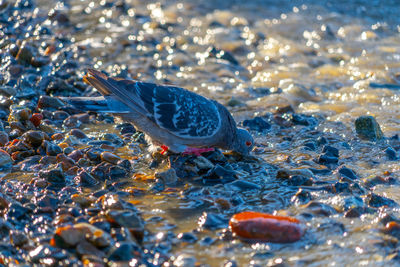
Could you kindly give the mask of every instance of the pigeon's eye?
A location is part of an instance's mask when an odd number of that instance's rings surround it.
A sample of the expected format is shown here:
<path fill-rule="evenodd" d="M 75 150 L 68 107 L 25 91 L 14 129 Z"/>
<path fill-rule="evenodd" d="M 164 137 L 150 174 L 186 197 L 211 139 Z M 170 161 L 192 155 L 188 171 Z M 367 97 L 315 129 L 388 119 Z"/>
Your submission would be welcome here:
<path fill-rule="evenodd" d="M 246 146 L 250 147 L 252 144 L 252 142 L 250 141 L 246 141 L 245 145 L 246 143 Z"/>

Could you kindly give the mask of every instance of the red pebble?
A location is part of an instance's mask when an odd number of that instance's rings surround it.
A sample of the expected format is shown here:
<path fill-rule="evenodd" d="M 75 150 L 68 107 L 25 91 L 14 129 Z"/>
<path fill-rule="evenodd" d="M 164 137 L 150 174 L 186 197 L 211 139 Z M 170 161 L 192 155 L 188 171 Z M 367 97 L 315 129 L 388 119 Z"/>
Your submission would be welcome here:
<path fill-rule="evenodd" d="M 231 230 L 239 237 L 248 241 L 259 242 L 289 243 L 297 241 L 304 235 L 304 230 L 300 223 L 300 221 L 292 217 L 278 216 L 270 214 L 254 212 L 243 212 L 234 215 L 231 219 L 229 223 Z"/>
<path fill-rule="evenodd" d="M 43 115 L 40 113 L 34 113 L 30 119 L 30 120 L 34 125 L 36 127 L 40 125 L 42 118 L 43 120 Z"/>

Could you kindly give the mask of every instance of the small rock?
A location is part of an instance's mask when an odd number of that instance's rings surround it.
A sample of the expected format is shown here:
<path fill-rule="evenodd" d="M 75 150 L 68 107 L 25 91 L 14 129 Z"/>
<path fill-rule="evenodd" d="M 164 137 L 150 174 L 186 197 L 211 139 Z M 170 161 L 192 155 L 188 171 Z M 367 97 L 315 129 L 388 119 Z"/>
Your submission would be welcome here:
<path fill-rule="evenodd" d="M 78 129 L 72 129 L 69 134 L 76 137 L 76 138 L 81 139 L 86 139 L 87 137 L 87 136 L 82 130 Z"/>
<path fill-rule="evenodd" d="M 0 150 L 0 168 L 7 168 L 11 167 L 13 160 L 12 160 L 10 155 L 5 151 L 1 149 Z"/>
<path fill-rule="evenodd" d="M 0 131 L 0 147 L 2 147 L 6 145 L 9 141 L 9 137 L 7 133 L 3 131 Z"/>
<path fill-rule="evenodd" d="M 339 159 L 338 158 L 333 156 L 329 154 L 323 154 L 318 157 L 317 162 L 321 164 L 334 164 L 338 163 Z"/>
<path fill-rule="evenodd" d="M 388 159 L 391 160 L 397 160 L 398 158 L 397 153 L 392 147 L 388 147 L 385 151 L 385 153 Z"/>
<path fill-rule="evenodd" d="M 177 236 L 178 240 L 179 238 L 181 242 L 191 243 L 191 244 L 195 243 L 198 239 L 195 234 L 194 234 L 190 232 L 186 232 L 184 233 L 179 233 Z"/>
<path fill-rule="evenodd" d="M 114 247 L 112 247 L 107 256 L 108 261 L 123 261 L 127 262 L 131 260 L 136 258 L 137 252 L 140 250 L 138 246 L 131 242 L 118 242 L 120 243 L 116 243 Z"/>
<path fill-rule="evenodd" d="M 240 179 L 237 180 L 227 184 L 227 186 L 232 186 L 241 191 L 251 190 L 255 190 L 260 189 L 262 188 L 258 185 L 254 183 Z"/>
<path fill-rule="evenodd" d="M 341 165 L 336 171 L 339 178 L 343 177 L 343 176 L 352 180 L 355 180 L 359 178 L 356 174 L 352 169 L 348 168 L 344 165 Z"/>
<path fill-rule="evenodd" d="M 228 226 L 229 220 L 230 219 L 225 218 L 223 215 L 210 212 L 204 212 L 200 218 L 199 216 L 198 223 L 199 227 L 202 228 L 212 230 L 222 229 Z"/>
<path fill-rule="evenodd" d="M 262 132 L 271 128 L 271 125 L 261 117 L 255 117 L 254 119 L 248 120 L 244 120 L 243 122 L 243 126 L 247 127 L 251 130 L 259 132 Z"/>
<path fill-rule="evenodd" d="M 197 156 L 193 161 L 199 170 L 208 170 L 214 167 L 214 165 L 211 161 L 206 158 L 202 156 Z"/>
<path fill-rule="evenodd" d="M 19 247 L 25 244 L 29 241 L 28 237 L 22 232 L 21 231 L 13 230 L 14 231 L 10 231 L 10 242 L 15 246 Z"/>
<path fill-rule="evenodd" d="M 217 164 L 214 168 L 210 169 L 203 177 L 203 181 L 205 182 L 216 183 L 226 183 L 231 182 L 237 179 L 237 176 L 235 172 L 231 170 L 229 170 Z"/>
<path fill-rule="evenodd" d="M 36 147 L 40 146 L 45 138 L 45 136 L 43 132 L 39 131 L 32 131 L 32 130 L 27 132 L 22 135 L 23 141 L 32 146 L 32 147 Z"/>
<path fill-rule="evenodd" d="M 97 185 L 99 182 L 91 175 L 84 170 L 81 170 L 74 179 L 77 183 L 79 183 L 81 186 L 90 187 Z"/>
<path fill-rule="evenodd" d="M 365 140 L 375 141 L 380 140 L 384 138 L 383 132 L 381 130 L 380 126 L 374 117 L 370 116 L 361 116 L 357 118 L 355 122 L 355 126 L 356 132 L 361 139 L 367 139 Z"/>
<path fill-rule="evenodd" d="M 175 184 L 178 180 L 178 176 L 176 174 L 175 170 L 171 168 L 167 170 L 162 172 L 156 172 L 155 174 L 155 178 L 163 180 L 166 185 L 171 185 Z"/>
<path fill-rule="evenodd" d="M 304 207 L 311 211 L 313 214 L 318 215 L 325 216 L 329 216 L 337 213 L 337 211 L 331 206 L 330 205 L 315 201 L 312 201 L 307 204 Z"/>
<path fill-rule="evenodd" d="M 369 206 L 376 208 L 383 207 L 383 206 L 392 207 L 397 207 L 398 205 L 395 201 L 386 197 L 380 196 L 374 193 L 369 193 L 366 199 L 367 202 Z"/>
<path fill-rule="evenodd" d="M 121 160 L 122 159 L 118 156 L 112 153 L 108 152 L 102 152 L 100 156 L 102 161 L 108 162 L 112 164 L 117 164 L 119 160 Z"/>
<path fill-rule="evenodd" d="M 323 148 L 322 152 L 328 155 L 338 158 L 339 156 L 339 150 L 337 148 L 327 145 L 326 144 Z"/>
<path fill-rule="evenodd" d="M 47 108 L 53 108 L 57 109 L 62 107 L 66 105 L 59 99 L 55 97 L 45 96 L 47 95 L 42 95 L 39 100 L 38 103 L 38 108 L 42 109 Z"/>
<path fill-rule="evenodd" d="M 39 171 L 39 177 L 42 178 L 51 183 L 60 184 L 65 182 L 65 177 L 63 172 L 62 169 L 58 168 L 53 168 L 55 169 L 43 170 Z"/>

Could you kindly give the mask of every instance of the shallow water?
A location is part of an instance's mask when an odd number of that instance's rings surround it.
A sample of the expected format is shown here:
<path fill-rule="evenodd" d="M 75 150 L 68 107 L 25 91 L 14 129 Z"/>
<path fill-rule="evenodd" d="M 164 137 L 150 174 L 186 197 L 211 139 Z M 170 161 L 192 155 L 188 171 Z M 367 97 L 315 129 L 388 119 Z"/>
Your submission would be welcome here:
<path fill-rule="evenodd" d="M 315 201 L 328 204 L 337 210 L 328 216 L 308 216 L 310 209 L 292 199 L 300 187 L 284 185 L 276 176 L 277 169 L 326 168 L 312 160 L 321 152 L 305 150 L 303 144 L 314 140 L 322 134 L 340 151 L 340 163 L 354 170 L 361 179 L 391 175 L 397 182 L 399 178 L 399 161 L 388 161 L 384 150 L 390 145 L 399 150 L 399 141 L 389 139 L 400 132 L 400 7 L 396 1 L 263 1 L 259 0 L 239 1 L 160 1 L 126 1 L 125 6 L 108 8 L 106 1 L 74 0 L 56 3 L 46 0 L 37 0 L 41 13 L 55 7 L 68 13 L 72 27 L 59 28 L 59 34 L 71 39 L 73 45 L 64 49 L 83 49 L 86 57 L 79 58 L 82 77 L 86 67 L 94 67 L 115 75 L 120 75 L 151 82 L 174 84 L 194 91 L 228 105 L 237 122 L 274 112 L 280 107 L 291 105 L 297 112 L 313 116 L 318 123 L 313 128 L 296 125 L 286 128 L 273 124 L 271 129 L 263 133 L 253 132 L 257 143 L 256 155 L 258 162 L 238 162 L 234 167 L 241 178 L 259 185 L 262 189 L 243 191 L 223 185 L 204 186 L 188 181 L 181 186 L 158 193 L 150 193 L 151 182 L 135 180 L 133 184 L 147 193 L 129 198 L 142 213 L 151 236 L 144 246 L 163 241 L 163 236 L 171 230 L 175 233 L 193 232 L 198 239 L 196 243 L 176 242 L 165 249 L 173 259 L 183 254 L 195 257 L 197 263 L 220 267 L 225 261 L 234 260 L 240 266 L 273 266 L 280 263 L 298 266 L 339 266 L 358 265 L 375 266 L 400 265 L 393 259 L 397 246 L 390 238 L 379 231 L 382 226 L 379 219 L 387 213 L 400 217 L 398 208 L 382 208 L 371 214 L 363 214 L 355 219 L 343 217 L 345 199 L 354 195 L 365 199 L 368 192 L 353 191 L 347 194 L 340 194 L 304 187 Z M 213 230 L 202 229 L 197 223 L 204 212 L 219 214 L 228 220 L 233 213 L 249 210 L 290 215 L 299 218 L 307 227 L 306 235 L 298 242 L 291 244 L 249 244 L 230 238 L 225 229 Z M 361 115 L 372 115 L 377 119 L 387 139 L 375 143 L 358 139 L 354 127 L 354 120 Z M 150 174 L 154 171 L 147 168 L 150 161 L 148 153 L 132 159 L 135 148 L 125 147 L 114 152 L 123 158 L 131 159 L 137 172 Z M 399 183 L 392 185 L 376 185 L 373 192 L 400 203 Z M 84 133 L 95 137 L 104 132 L 116 132 L 111 124 L 85 125 Z M 208 56 L 208 49 L 213 46 L 231 53 L 239 64 Z M 337 181 L 336 173 L 313 176 L 322 186 Z M 203 244 L 199 241 L 206 236 L 216 240 L 210 244 Z M 154 259 L 153 264 L 160 265 L 165 259 Z"/>

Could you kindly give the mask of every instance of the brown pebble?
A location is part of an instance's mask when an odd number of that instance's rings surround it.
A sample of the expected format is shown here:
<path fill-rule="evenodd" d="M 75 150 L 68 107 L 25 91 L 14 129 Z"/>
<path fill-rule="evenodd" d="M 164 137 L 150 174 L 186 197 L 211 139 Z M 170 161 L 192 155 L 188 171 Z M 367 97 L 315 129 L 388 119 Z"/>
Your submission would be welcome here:
<path fill-rule="evenodd" d="M 65 106 L 65 104 L 59 99 L 55 97 L 53 97 L 42 95 L 44 96 L 41 96 L 38 102 L 38 108 L 42 108 L 40 109 L 47 108 L 59 108 Z"/>
<path fill-rule="evenodd" d="M 83 153 L 81 150 L 75 150 L 68 154 L 69 157 L 73 159 L 73 160 L 77 162 L 78 161 L 82 158 L 84 154 Z"/>
<path fill-rule="evenodd" d="M 87 136 L 82 130 L 78 129 L 72 129 L 69 134 L 73 136 L 74 136 L 79 139 L 83 139 L 87 138 Z"/>
<path fill-rule="evenodd" d="M 4 146 L 5 145 L 9 142 L 9 138 L 7 133 L 2 131 L 0 131 L 0 146 Z"/>
<path fill-rule="evenodd" d="M 40 164 L 47 165 L 53 164 L 57 163 L 57 158 L 54 156 L 43 156 L 39 162 Z"/>
<path fill-rule="evenodd" d="M 62 153 L 61 153 L 56 156 L 56 158 L 58 163 L 61 163 L 62 168 L 65 172 L 66 171 L 72 167 L 75 166 L 75 161 L 69 157 Z"/>
<path fill-rule="evenodd" d="M 102 152 L 101 155 L 101 160 L 104 161 L 108 162 L 112 164 L 117 164 L 119 160 L 120 160 L 122 159 L 118 156 L 112 153 L 108 152 Z"/>
<path fill-rule="evenodd" d="M 22 137 L 25 142 L 33 147 L 37 147 L 40 146 L 45 138 L 45 136 L 43 132 L 39 131 L 29 131 L 24 134 L 23 135 Z"/>
<path fill-rule="evenodd" d="M 35 187 L 40 188 L 45 188 L 48 184 L 48 182 L 44 179 L 37 179 L 36 181 L 35 179 L 34 185 Z"/>
<path fill-rule="evenodd" d="M 64 138 L 64 134 L 60 133 L 56 133 L 52 135 L 51 138 L 53 140 L 60 140 Z"/>

